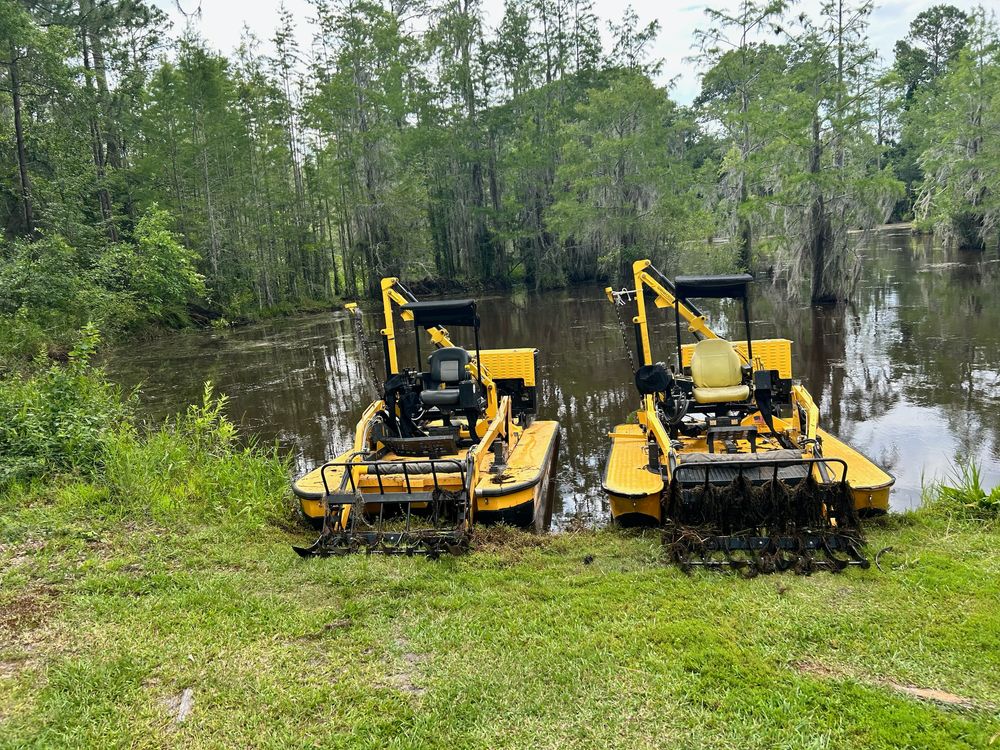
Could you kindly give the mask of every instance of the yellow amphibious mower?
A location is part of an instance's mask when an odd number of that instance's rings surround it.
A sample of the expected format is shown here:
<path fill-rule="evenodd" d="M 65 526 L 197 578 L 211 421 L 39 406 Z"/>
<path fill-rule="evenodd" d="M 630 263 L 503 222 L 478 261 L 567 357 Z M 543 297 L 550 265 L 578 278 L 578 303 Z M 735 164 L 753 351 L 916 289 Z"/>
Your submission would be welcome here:
<path fill-rule="evenodd" d="M 376 398 L 360 417 L 352 447 L 293 483 L 304 516 L 322 527 L 320 536 L 311 547 L 295 549 L 302 556 L 342 554 L 357 551 L 437 556 L 444 552 L 459 553 L 468 548 L 473 524 L 499 522 L 542 531 L 549 523 L 559 440 L 558 422 L 534 420 L 536 405 L 536 348 L 480 349 L 480 320 L 474 299 L 418 302 L 395 277 L 381 282 L 384 322 L 381 334 L 387 380 L 375 386 L 374 364 L 365 362 Z M 433 347 L 425 370 L 400 368 L 397 354 L 395 313 L 414 326 L 418 367 L 421 360 L 421 333 L 425 331 Z M 475 352 L 453 344 L 446 327 L 470 327 L 474 332 Z M 363 338 L 360 309 L 348 304 L 359 340 Z M 359 346 L 367 360 L 367 351 L 362 339 Z"/>
<path fill-rule="evenodd" d="M 622 525 L 663 525 L 670 556 L 678 564 L 738 568 L 749 574 L 791 568 L 801 572 L 823 569 L 839 570 L 849 564 L 866 565 L 859 516 L 886 511 L 893 477 L 854 449 L 818 427 L 819 410 L 806 389 L 792 377 L 790 340 L 784 339 L 752 339 L 748 297 L 751 275 L 665 278 L 647 259 L 633 263 L 634 289 L 605 290 L 617 311 L 627 353 L 632 355 L 620 309 L 634 305 L 633 325 L 639 366 L 632 365 L 641 401 L 636 422 L 615 426 L 603 484 L 614 520 Z M 744 341 L 731 342 L 718 337 L 693 301 L 704 297 L 741 300 L 747 336 Z M 647 310 L 650 299 L 657 308 L 672 308 L 676 322 L 674 362 L 670 366 L 654 361 Z M 681 318 L 697 341 L 683 344 Z"/>

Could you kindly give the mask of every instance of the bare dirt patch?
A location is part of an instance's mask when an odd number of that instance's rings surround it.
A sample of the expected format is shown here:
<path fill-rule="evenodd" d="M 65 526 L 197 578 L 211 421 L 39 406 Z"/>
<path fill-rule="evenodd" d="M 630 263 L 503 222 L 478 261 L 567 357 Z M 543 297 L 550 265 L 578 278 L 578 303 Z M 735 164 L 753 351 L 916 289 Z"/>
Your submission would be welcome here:
<path fill-rule="evenodd" d="M 195 696 L 193 688 L 187 687 L 177 694 L 163 699 L 160 702 L 165 711 L 170 715 L 172 724 L 176 726 L 185 722 L 190 715 L 194 707 L 195 700 Z"/>
<path fill-rule="evenodd" d="M 843 671 L 836 667 L 809 660 L 801 660 L 803 661 L 794 662 L 792 666 L 799 672 L 824 679 L 834 679 L 848 676 Z"/>
<path fill-rule="evenodd" d="M 17 634 L 38 627 L 48 615 L 54 611 L 57 592 L 52 587 L 38 587 L 17 595 L 12 599 L 0 604 L 0 633 Z"/>
<path fill-rule="evenodd" d="M 11 558 L 3 565 L 7 570 L 13 570 L 26 565 L 31 559 L 33 555 L 44 549 L 46 542 L 40 539 L 32 539 L 19 544 L 4 545 L 0 545 L 0 558 L 10 552 Z"/>
<path fill-rule="evenodd" d="M 968 709 L 990 709 L 993 707 L 977 703 L 971 699 L 938 689 L 913 686 L 886 680 L 878 683 L 915 698 L 954 707 Z"/>
<path fill-rule="evenodd" d="M 400 660 L 401 664 L 397 665 L 395 671 L 388 676 L 388 680 L 391 685 L 402 692 L 418 697 L 425 693 L 426 689 L 417 684 L 417 678 L 420 667 L 427 659 L 427 655 L 414 653 L 409 650 L 409 643 L 403 638 L 396 639 L 396 645 L 403 650 Z"/>
<path fill-rule="evenodd" d="M 32 666 L 33 662 L 27 659 L 22 660 L 0 660 L 0 680 L 8 679 L 17 677 L 23 671 Z"/>

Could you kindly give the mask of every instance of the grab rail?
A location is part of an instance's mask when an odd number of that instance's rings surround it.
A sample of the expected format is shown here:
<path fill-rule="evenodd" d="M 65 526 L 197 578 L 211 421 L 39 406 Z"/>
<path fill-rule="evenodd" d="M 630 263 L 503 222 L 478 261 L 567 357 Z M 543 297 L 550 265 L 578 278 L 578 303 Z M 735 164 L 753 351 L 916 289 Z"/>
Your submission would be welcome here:
<path fill-rule="evenodd" d="M 438 480 L 438 469 L 446 465 L 453 469 L 457 467 L 460 474 L 463 488 L 466 484 L 466 468 L 461 460 L 455 459 L 422 459 L 415 461 L 353 461 L 331 462 L 325 463 L 320 469 L 325 495 L 331 496 L 330 486 L 326 475 L 328 470 L 338 468 L 346 468 L 340 489 L 343 489 L 345 480 L 349 480 L 352 494 L 356 494 L 358 490 L 354 475 L 354 468 L 377 466 L 388 464 L 397 464 L 401 467 L 407 493 L 413 493 L 410 477 L 412 473 L 407 469 L 408 464 L 417 464 L 430 465 L 435 490 L 441 490 Z M 375 472 L 380 495 L 386 494 L 382 478 L 383 473 Z"/>
<path fill-rule="evenodd" d="M 710 485 L 710 473 L 712 469 L 731 468 L 736 468 L 738 472 L 737 478 L 743 478 L 743 469 L 760 468 L 773 468 L 772 481 L 777 482 L 779 469 L 805 465 L 812 465 L 817 464 L 822 467 L 829 463 L 840 464 L 843 470 L 841 482 L 846 483 L 848 466 L 844 459 L 832 457 L 805 457 L 798 459 L 758 459 L 743 461 L 711 461 L 691 463 L 680 463 L 673 467 L 671 479 L 675 479 L 679 482 L 679 474 L 683 472 L 692 473 L 703 468 L 705 472 L 705 485 Z"/>

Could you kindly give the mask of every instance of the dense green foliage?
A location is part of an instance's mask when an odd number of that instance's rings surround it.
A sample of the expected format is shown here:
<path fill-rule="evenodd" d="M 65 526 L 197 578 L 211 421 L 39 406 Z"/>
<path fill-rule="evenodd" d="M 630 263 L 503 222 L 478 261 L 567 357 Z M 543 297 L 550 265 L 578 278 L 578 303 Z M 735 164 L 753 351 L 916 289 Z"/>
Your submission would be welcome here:
<path fill-rule="evenodd" d="M 1000 144 L 996 135 L 1000 126 L 1000 34 L 994 18 L 979 10 L 970 18 L 966 42 L 940 76 L 935 85 L 927 87 L 915 111 L 911 110 L 909 124 L 926 146 L 917 160 L 924 176 L 916 206 L 916 216 L 968 247 L 982 248 L 1000 225 Z"/>
<path fill-rule="evenodd" d="M 672 102 L 652 53 L 659 25 L 642 26 L 631 10 L 609 25 L 609 47 L 601 48 L 600 22 L 587 2 L 508 0 L 497 28 L 487 28 L 475 0 L 436 0 L 427 6 L 316 0 L 312 19 L 280 15 L 268 55 L 251 35 L 229 59 L 189 32 L 172 40 L 163 13 L 147 1 L 91 0 L 35 2 L 0 0 L 1 147 L 6 155 L 1 211 L 7 239 L 0 254 L 5 287 L 25 285 L 25 261 L 80 273 L 52 286 L 52 299 L 5 290 L 0 312 L 49 331 L 93 319 L 127 326 L 180 322 L 184 302 L 213 307 L 232 317 L 283 305 L 372 291 L 382 274 L 503 286 L 521 280 L 540 286 L 620 276 L 631 257 L 668 259 L 683 245 L 696 248 L 713 236 L 732 237 L 735 267 L 771 263 L 795 279 L 810 279 L 815 302 L 849 295 L 854 264 L 846 233 L 896 216 L 913 217 L 962 243 L 982 246 L 998 224 L 996 123 L 1000 115 L 996 24 L 984 10 L 967 15 L 946 4 L 921 12 L 896 48 L 894 66 L 881 67 L 868 40 L 869 0 L 835 0 L 813 17 L 782 1 L 741 0 L 734 10 L 713 10 L 694 43 L 703 76 L 701 95 L 687 108 Z M 316 43 L 307 50 L 297 47 L 296 23 L 314 27 Z M 185 251 L 163 245 L 174 231 Z M 177 262 L 185 269 L 170 280 L 163 275 Z"/>
<path fill-rule="evenodd" d="M 7 245 L 0 256 L 0 360 L 31 357 L 44 347 L 57 359 L 72 345 L 82 327 L 92 322 L 105 337 L 128 333 L 150 324 L 172 325 L 186 321 L 188 301 L 202 298 L 206 293 L 203 279 L 195 269 L 197 255 L 184 247 L 172 233 L 170 215 L 153 205 L 139 217 L 129 239 L 73 247 L 62 234 L 43 234 L 35 239 L 19 239 Z"/>
<path fill-rule="evenodd" d="M 134 401 L 106 381 L 101 371 L 89 363 L 97 343 L 96 329 L 89 325 L 83 337 L 70 353 L 66 367 L 57 363 L 24 378 L 14 373 L 0 379 L 0 497 L 15 496 L 37 485 L 77 478 L 88 487 L 87 499 L 107 514 L 167 518 L 180 514 L 187 518 L 234 517 L 257 523 L 288 517 L 283 500 L 287 491 L 287 464 L 275 450 L 238 440 L 235 426 L 224 416 L 225 396 L 217 397 L 207 383 L 202 401 L 161 425 L 144 427 L 137 424 L 133 413 Z"/>
<path fill-rule="evenodd" d="M 111 437 L 128 416 L 128 407 L 118 391 L 90 368 L 88 360 L 97 342 L 96 334 L 91 327 L 81 342 L 70 352 L 68 366 L 54 364 L 33 377 L 23 379 L 15 375 L 0 380 L 0 488 L 8 483 L 58 471 L 93 470 L 100 464 Z"/>

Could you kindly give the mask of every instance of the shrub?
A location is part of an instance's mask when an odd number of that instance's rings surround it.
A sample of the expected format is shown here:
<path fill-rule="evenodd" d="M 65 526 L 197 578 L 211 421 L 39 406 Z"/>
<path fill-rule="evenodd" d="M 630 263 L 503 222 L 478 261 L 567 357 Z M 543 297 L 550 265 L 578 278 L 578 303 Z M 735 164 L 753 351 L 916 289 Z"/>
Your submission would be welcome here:
<path fill-rule="evenodd" d="M 49 235 L 32 242 L 21 240 L 5 246 L 0 253 L 0 356 L 5 360 L 29 358 L 45 345 L 64 352 L 71 346 L 79 331 L 91 318 L 92 302 L 100 296 L 81 269 L 79 254 L 58 235 Z"/>
<path fill-rule="evenodd" d="M 88 325 L 65 365 L 53 364 L 27 377 L 12 375 L 0 381 L 0 494 L 22 497 L 30 486 L 71 487 L 72 491 L 51 495 L 60 507 L 119 517 L 140 515 L 165 520 L 207 520 L 213 517 L 255 526 L 287 515 L 288 461 L 274 448 L 265 448 L 252 441 L 241 443 L 235 425 L 225 417 L 226 396 L 216 396 L 210 383 L 206 383 L 202 402 L 151 430 L 137 427 L 133 418 L 133 397 L 125 397 L 88 363 L 99 339 L 95 328 Z M 66 486 L 65 478 L 77 477 Z"/>
<path fill-rule="evenodd" d="M 100 464 L 107 441 L 124 424 L 131 420 L 131 400 L 123 397 L 120 390 L 106 381 L 101 372 L 90 367 L 90 359 L 100 339 L 94 325 L 88 325 L 71 351 L 66 365 L 55 363 L 25 378 L 11 372 L 0 380 L 0 488 L 12 481 L 30 479 L 47 473 L 63 471 L 91 471 Z"/>
<path fill-rule="evenodd" d="M 180 327 L 190 323 L 185 312 L 188 301 L 207 296 L 203 278 L 195 271 L 196 255 L 183 246 L 169 229 L 171 216 L 154 205 L 142 215 L 129 241 L 74 247 L 58 234 L 45 235 L 37 239 L 0 243 L 0 361 L 27 360 L 43 346 L 56 353 L 65 353 L 81 327 L 92 321 L 107 339 L 152 324 Z"/>
<path fill-rule="evenodd" d="M 203 278 L 195 271 L 196 254 L 186 249 L 168 227 L 172 222 L 170 215 L 154 205 L 146 211 L 137 224 L 132 243 L 117 243 L 106 248 L 97 264 L 93 277 L 99 286 L 129 300 L 140 322 L 173 322 L 190 299 L 205 297 L 206 291 Z"/>
<path fill-rule="evenodd" d="M 224 416 L 227 397 L 215 395 L 210 383 L 206 383 L 201 404 L 191 406 L 183 413 L 154 429 L 138 430 L 130 426 L 113 435 L 105 447 L 103 478 L 108 488 L 108 510 L 120 514 L 144 514 L 160 519 L 178 518 L 201 519 L 219 517 L 255 525 L 287 515 L 288 463 L 275 448 L 264 448 L 253 441 L 240 445 L 235 425 Z"/>

